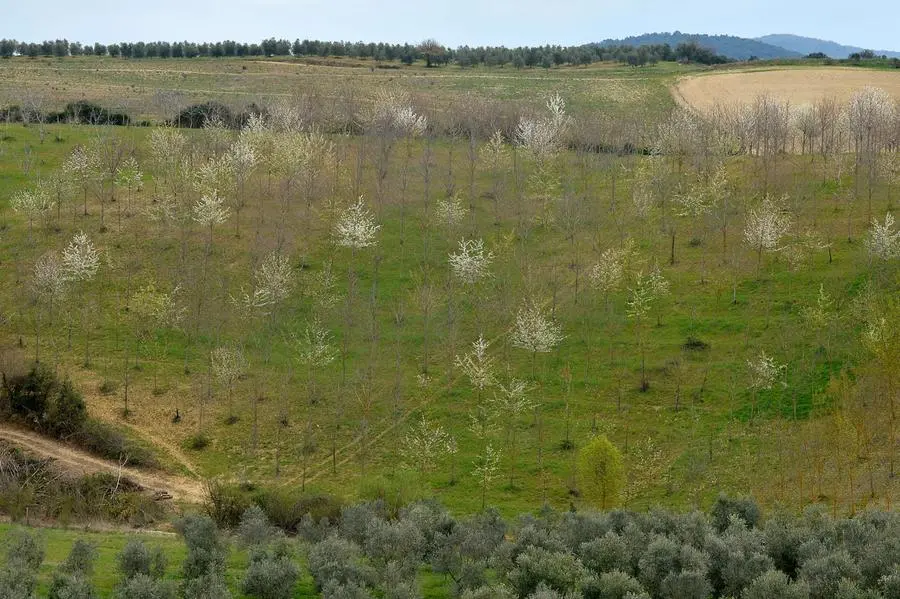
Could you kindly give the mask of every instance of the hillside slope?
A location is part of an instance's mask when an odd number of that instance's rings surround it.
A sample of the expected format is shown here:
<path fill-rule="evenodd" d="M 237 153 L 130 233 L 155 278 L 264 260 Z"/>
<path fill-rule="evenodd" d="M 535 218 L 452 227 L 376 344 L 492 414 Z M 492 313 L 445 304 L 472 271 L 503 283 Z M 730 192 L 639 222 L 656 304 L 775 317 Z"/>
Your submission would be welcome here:
<path fill-rule="evenodd" d="M 789 34 L 773 34 L 756 38 L 757 41 L 776 46 L 805 55 L 813 53 L 822 53 L 832 58 L 842 59 L 847 58 L 854 53 L 863 52 L 864 48 L 853 46 L 844 45 L 831 41 Z M 876 55 L 885 55 L 891 58 L 900 58 L 900 52 L 881 50 L 875 50 Z"/>
<path fill-rule="evenodd" d="M 604 40 L 600 45 L 617 45 L 621 44 L 637 46 L 660 44 L 668 44 L 674 48 L 677 44 L 695 41 L 704 47 L 712 49 L 717 53 L 736 60 L 746 60 L 752 57 L 767 59 L 800 57 L 801 53 L 756 40 L 725 35 L 688 34 L 677 31 L 669 32 L 651 33 L 614 40 L 610 39 Z"/>

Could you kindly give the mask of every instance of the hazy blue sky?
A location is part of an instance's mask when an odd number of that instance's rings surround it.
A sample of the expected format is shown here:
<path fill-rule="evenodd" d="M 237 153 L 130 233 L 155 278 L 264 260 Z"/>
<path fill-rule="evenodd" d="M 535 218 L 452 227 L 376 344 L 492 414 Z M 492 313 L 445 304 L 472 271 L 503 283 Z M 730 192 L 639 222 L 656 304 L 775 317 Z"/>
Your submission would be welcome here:
<path fill-rule="evenodd" d="M 654 31 L 679 31 L 694 33 L 720 33 L 751 37 L 772 33 L 794 33 L 877 49 L 900 49 L 900 3 L 896 0 L 872 0 L 848 6 L 846 0 L 745 0 L 741 2 L 688 0 L 443 0 L 439 2 L 402 2 L 354 0 L 145 0 L 0 0 L 0 37 L 30 40 L 61 37 L 86 42 L 102 42 L 168 39 L 257 41 L 263 37 L 312 38 L 332 40 L 414 42 L 430 36 L 450 46 L 492 44 L 516 45 L 549 43 L 576 44 Z"/>

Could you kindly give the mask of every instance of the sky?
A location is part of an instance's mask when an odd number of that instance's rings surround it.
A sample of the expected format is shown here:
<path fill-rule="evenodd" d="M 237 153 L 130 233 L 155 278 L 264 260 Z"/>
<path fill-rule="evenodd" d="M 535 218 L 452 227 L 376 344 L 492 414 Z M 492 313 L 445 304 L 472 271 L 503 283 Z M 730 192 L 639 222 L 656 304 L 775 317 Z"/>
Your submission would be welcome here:
<path fill-rule="evenodd" d="M 31 41 L 60 38 L 89 43 L 98 42 L 168 40 L 214 41 L 228 39 L 251 43 L 266 37 L 410 43 L 431 37 L 446 45 L 572 45 L 659 31 L 675 31 L 755 37 L 771 33 L 791 33 L 881 50 L 900 50 L 900 3 L 895 0 L 868 0 L 860 10 L 849 10 L 845 0 L 745 0 L 741 2 L 688 0 L 463 0 L 432 2 L 341 0 L 81 0 L 0 0 L 0 37 Z"/>

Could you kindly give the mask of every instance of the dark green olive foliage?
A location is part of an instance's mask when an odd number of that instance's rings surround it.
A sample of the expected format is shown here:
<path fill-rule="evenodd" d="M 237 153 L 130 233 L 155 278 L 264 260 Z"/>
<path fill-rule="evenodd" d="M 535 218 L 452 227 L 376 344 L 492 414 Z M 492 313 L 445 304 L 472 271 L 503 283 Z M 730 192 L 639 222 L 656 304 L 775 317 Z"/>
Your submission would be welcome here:
<path fill-rule="evenodd" d="M 451 590 L 457 597 L 466 591 L 473 590 L 483 586 L 487 582 L 486 571 L 493 555 L 503 542 L 506 529 L 506 524 L 496 510 L 491 509 L 461 521 L 447 531 L 437 535 L 434 542 L 435 548 L 431 558 L 432 571 L 449 575 L 452 582 Z"/>
<path fill-rule="evenodd" d="M 802 563 L 799 572 L 799 577 L 809 585 L 811 599 L 831 599 L 837 591 L 838 585 L 842 579 L 857 580 L 860 576 L 860 570 L 858 565 L 844 548 L 811 557 Z"/>
<path fill-rule="evenodd" d="M 176 522 L 176 528 L 182 535 L 188 551 L 182 569 L 183 581 L 182 585 L 184 596 L 196 599 L 226 599 L 230 597 L 224 578 L 227 548 L 214 522 L 207 516 L 190 515 Z"/>
<path fill-rule="evenodd" d="M 547 586 L 543 583 L 540 583 L 534 593 L 528 595 L 528 599 L 580 599 L 580 595 L 573 592 L 571 593 L 562 593 Z"/>
<path fill-rule="evenodd" d="M 362 562 L 360 549 L 354 542 L 340 537 L 335 534 L 310 547 L 308 561 L 309 570 L 315 581 L 317 588 L 323 591 L 330 582 L 345 586 L 356 586 L 364 588 L 374 579 L 374 573 L 371 568 Z"/>
<path fill-rule="evenodd" d="M 590 576 L 584 583 L 582 587 L 582 594 L 585 599 L 624 599 L 629 595 L 639 595 L 645 591 L 636 579 L 621 571 L 610 571 L 598 576 Z"/>
<path fill-rule="evenodd" d="M 148 576 L 157 579 L 162 578 L 165 572 L 167 561 L 165 554 L 159 547 L 149 548 L 142 540 L 133 538 L 128 541 L 118 556 L 118 570 L 123 579 L 127 580 L 138 575 Z"/>
<path fill-rule="evenodd" d="M 268 518 L 263 509 L 256 505 L 253 505 L 245 510 L 241 518 L 236 532 L 239 540 L 243 546 L 251 548 L 265 546 L 276 538 L 278 530 L 271 525 Z"/>
<path fill-rule="evenodd" d="M 294 560 L 289 548 L 283 541 L 278 541 L 272 548 L 264 548 L 258 543 L 251 552 L 249 566 L 242 583 L 241 588 L 244 594 L 259 599 L 290 599 L 293 595 L 300 573 L 299 569 Z"/>
<path fill-rule="evenodd" d="M 784 599 L 809 599 L 809 585 L 804 581 L 793 581 L 783 572 L 776 570 L 771 570 L 759 576 L 748 585 L 741 594 L 741 599 L 769 599 L 777 597 Z"/>
<path fill-rule="evenodd" d="M 329 580 L 322 590 L 322 599 L 373 599 L 373 596 L 364 585 L 352 582 L 342 583 L 336 580 Z"/>
<path fill-rule="evenodd" d="M 44 557 L 44 549 L 34 536 L 23 530 L 15 529 L 9 533 L 4 541 L 4 549 L 5 559 L 0 574 L 0 597 L 7 599 L 31 599 L 34 595 L 34 591 L 37 585 L 37 574 Z"/>
<path fill-rule="evenodd" d="M 612 531 L 608 531 L 605 535 L 588 542 L 582 543 L 577 551 L 583 563 L 589 570 L 598 575 L 616 571 L 628 573 L 632 571 L 632 558 L 630 554 L 630 549 L 624 538 Z"/>
<path fill-rule="evenodd" d="M 711 594 L 712 588 L 707 578 L 709 567 L 709 555 L 689 545 L 681 545 L 670 538 L 658 535 L 647 547 L 646 551 L 639 561 L 639 579 L 651 596 L 666 599 L 705 599 Z"/>
<path fill-rule="evenodd" d="M 136 574 L 138 575 L 124 581 L 119 587 L 114 595 L 115 599 L 175 599 L 176 596 L 175 587 L 170 581 L 163 581 L 155 579 L 143 574 Z"/>
<path fill-rule="evenodd" d="M 732 516 L 738 516 L 750 528 L 755 527 L 759 522 L 761 517 L 761 513 L 758 505 L 754 499 L 748 497 L 737 499 L 729 498 L 724 495 L 720 495 L 713 507 L 711 513 L 713 524 L 718 532 L 723 532 L 730 524 Z"/>
<path fill-rule="evenodd" d="M 514 567 L 507 575 L 507 580 L 519 597 L 526 597 L 535 592 L 542 584 L 555 591 L 562 593 L 570 593 L 580 589 L 581 585 L 587 576 L 587 572 L 580 560 L 573 554 L 568 552 L 552 551 L 539 547 L 531 546 L 517 556 Z"/>
<path fill-rule="evenodd" d="M 86 541 L 79 539 L 74 544 L 67 557 L 54 572 L 48 592 L 48 599 L 94 599 L 97 595 L 90 581 L 90 577 L 93 571 L 93 564 L 97 554 L 95 547 Z"/>
<path fill-rule="evenodd" d="M 503 585 L 485 585 L 478 588 L 465 591 L 460 597 L 460 599 L 513 599 L 515 596 L 509 588 Z"/>
<path fill-rule="evenodd" d="M 773 568 L 773 561 L 766 551 L 765 538 L 759 529 L 748 529 L 744 520 L 733 513 L 729 526 L 721 536 L 711 541 L 709 545 L 711 560 L 711 569 L 710 576 L 717 594 L 721 596 L 738 596 L 743 589 L 759 576 Z"/>

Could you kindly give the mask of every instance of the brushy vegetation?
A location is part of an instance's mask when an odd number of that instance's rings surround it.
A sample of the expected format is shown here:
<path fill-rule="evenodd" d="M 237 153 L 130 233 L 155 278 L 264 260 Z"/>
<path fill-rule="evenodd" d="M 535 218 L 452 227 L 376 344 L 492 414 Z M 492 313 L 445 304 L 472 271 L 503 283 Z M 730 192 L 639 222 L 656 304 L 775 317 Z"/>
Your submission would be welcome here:
<path fill-rule="evenodd" d="M 46 546 L 58 556 L 56 569 L 39 569 L 44 558 L 43 537 L 60 537 L 57 531 L 30 533 L 25 529 L 7 529 L 3 539 L 6 558 L 0 571 L 0 595 L 20 598 L 49 582 L 49 597 L 256 597 L 262 599 L 376 597 L 433 598 L 711 599 L 715 598 L 886 599 L 895 596 L 900 581 L 897 513 L 870 510 L 849 518 L 832 518 L 824 506 L 810 506 L 800 515 L 777 511 L 763 519 L 753 500 L 719 497 L 710 516 L 700 512 L 677 513 L 666 511 L 557 512 L 551 509 L 505 521 L 494 509 L 457 519 L 435 502 L 413 502 L 394 513 L 382 501 L 346 506 L 333 518 L 307 518 L 286 537 L 257 506 L 246 509 L 233 530 L 221 530 L 206 516 L 188 516 L 175 523 L 182 541 L 131 536 L 119 538 L 117 555 L 109 546 L 98 552 L 91 537 L 75 540 L 77 533 L 65 533 L 67 540 Z"/>

